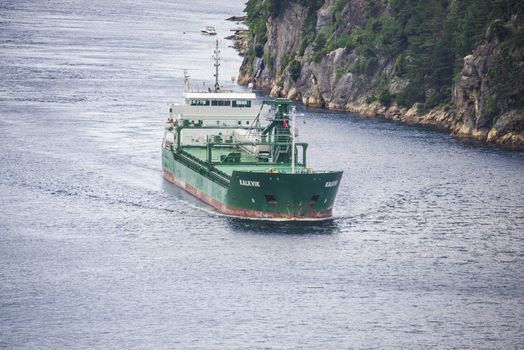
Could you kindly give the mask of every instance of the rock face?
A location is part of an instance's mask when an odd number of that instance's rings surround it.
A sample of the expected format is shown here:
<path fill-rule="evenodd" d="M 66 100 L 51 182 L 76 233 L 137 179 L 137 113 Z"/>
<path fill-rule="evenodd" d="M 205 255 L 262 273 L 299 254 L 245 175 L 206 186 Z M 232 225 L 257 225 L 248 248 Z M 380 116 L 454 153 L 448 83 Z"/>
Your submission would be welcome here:
<path fill-rule="evenodd" d="M 458 136 L 475 138 L 486 142 L 509 145 L 524 149 L 524 92 L 518 89 L 514 92 L 515 98 L 502 100 L 497 97 L 497 81 L 509 74 L 516 80 L 524 81 L 524 48 L 512 45 L 509 39 L 524 25 L 515 17 L 511 22 L 498 26 L 487 42 L 475 49 L 473 53 L 465 57 L 461 76 L 453 85 L 452 105 L 420 113 L 421 108 L 416 104 L 410 108 L 401 108 L 395 105 L 384 106 L 369 97 L 379 95 L 384 89 L 384 77 L 388 77 L 386 90 L 393 94 L 402 90 L 409 83 L 394 75 L 395 60 L 381 55 L 370 62 L 353 50 L 339 48 L 327 53 L 319 59 L 315 57 L 314 42 L 301 49 L 302 31 L 306 20 L 311 19 L 308 7 L 288 1 L 276 17 L 270 17 L 267 23 L 267 40 L 263 49 L 263 57 L 256 57 L 250 61 L 246 56 L 241 67 L 238 82 L 242 84 L 253 83 L 255 87 L 269 89 L 272 96 L 285 97 L 300 101 L 305 105 L 354 112 L 367 116 L 380 116 L 396 121 L 430 126 L 450 131 Z M 346 32 L 353 27 L 365 25 L 370 18 L 388 14 L 390 10 L 387 0 L 349 0 L 339 14 L 347 25 Z M 327 0 L 316 12 L 315 28 L 317 32 L 330 25 L 337 0 Z M 512 62 L 513 72 L 504 71 L 504 60 Z M 361 66 L 357 71 L 347 68 Z M 302 49 L 304 54 L 296 55 Z"/>
<path fill-rule="evenodd" d="M 269 61 L 264 63 L 264 59 L 260 57 L 256 57 L 251 65 L 247 64 L 246 58 L 240 69 L 238 81 L 241 84 L 253 83 L 255 87 L 267 89 L 272 89 L 275 85 L 279 76 L 278 71 L 287 52 L 297 52 L 300 41 L 300 31 L 307 13 L 307 8 L 294 3 L 289 3 L 284 10 L 277 18 L 270 17 L 267 26 L 267 41 L 264 47 L 264 52 Z"/>
<path fill-rule="evenodd" d="M 524 92 L 521 87 L 524 77 L 524 47 L 512 47 L 513 43 L 508 40 L 516 33 L 519 28 L 515 17 L 511 22 L 494 29 L 494 34 L 488 42 L 476 48 L 472 54 L 465 57 L 460 79 L 455 84 L 453 88 L 453 98 L 455 123 L 452 130 L 458 136 L 472 137 L 486 142 L 518 146 L 524 145 L 524 110 L 522 102 Z M 507 79 L 516 81 L 513 85 L 514 91 L 505 91 L 504 97 L 500 97 L 499 84 L 496 82 Z"/>
<path fill-rule="evenodd" d="M 360 63 L 361 59 L 355 52 L 340 48 L 329 53 L 317 62 L 313 59 L 314 51 L 312 45 L 307 46 L 302 57 L 298 57 L 301 69 L 298 79 L 293 79 L 289 71 L 281 69 L 285 56 L 299 50 L 302 28 L 308 12 L 308 8 L 290 1 L 278 17 L 270 17 L 267 26 L 267 41 L 264 47 L 264 54 L 270 57 L 270 65 L 262 58 L 255 58 L 251 65 L 246 58 L 241 66 L 238 82 L 242 84 L 253 83 L 255 87 L 269 89 L 272 95 L 297 99 L 310 106 L 323 107 L 334 109 L 346 109 L 347 104 L 363 104 L 365 99 L 377 89 L 379 82 L 377 78 L 380 73 L 393 71 L 393 63 L 382 58 L 365 72 L 361 74 L 355 74 L 343 71 L 351 65 Z M 354 0 L 349 2 L 342 13 L 344 20 L 355 25 L 365 24 L 370 17 L 382 14 L 387 11 L 386 1 L 377 1 L 373 12 L 371 12 L 367 0 Z M 330 22 L 332 15 L 332 8 L 337 0 L 327 0 L 317 13 L 316 29 L 319 30 Z"/>

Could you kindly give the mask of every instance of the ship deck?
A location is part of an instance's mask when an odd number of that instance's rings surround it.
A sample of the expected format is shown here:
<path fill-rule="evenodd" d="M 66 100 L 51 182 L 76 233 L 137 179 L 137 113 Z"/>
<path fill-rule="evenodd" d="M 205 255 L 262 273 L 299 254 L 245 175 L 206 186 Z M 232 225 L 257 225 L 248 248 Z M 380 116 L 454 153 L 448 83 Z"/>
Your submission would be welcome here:
<path fill-rule="evenodd" d="M 212 155 L 212 162 L 216 168 L 230 176 L 233 171 L 262 172 L 269 172 L 271 168 L 273 172 L 284 173 L 291 173 L 291 168 L 290 164 L 269 163 L 264 161 L 258 160 L 253 154 L 242 148 L 236 148 L 233 150 L 230 148 L 213 148 Z M 193 147 L 184 147 L 183 150 L 188 153 L 204 162 L 207 162 L 207 151 L 206 147 Z M 232 152 L 240 153 L 240 162 L 232 163 L 225 163 L 221 162 L 222 156 L 226 156 Z M 298 172 L 306 172 L 306 167 L 299 165 L 294 168 Z"/>

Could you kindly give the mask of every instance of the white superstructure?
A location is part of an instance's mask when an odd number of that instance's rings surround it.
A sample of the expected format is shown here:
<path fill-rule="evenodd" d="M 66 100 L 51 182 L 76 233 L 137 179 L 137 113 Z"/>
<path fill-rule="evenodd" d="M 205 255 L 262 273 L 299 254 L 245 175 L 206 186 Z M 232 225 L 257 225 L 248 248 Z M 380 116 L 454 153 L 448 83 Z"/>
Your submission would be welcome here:
<path fill-rule="evenodd" d="M 180 134 L 180 145 L 202 145 L 213 141 L 232 142 L 260 142 L 260 136 L 261 126 L 259 117 L 266 114 L 271 107 L 257 102 L 255 93 L 249 92 L 237 92 L 222 89 L 218 81 L 218 69 L 220 63 L 218 40 L 214 57 L 216 70 L 215 77 L 215 86 L 213 90 L 193 92 L 189 91 L 188 75 L 184 73 L 184 84 L 185 88 L 183 104 L 169 104 L 170 119 L 172 124 L 183 128 Z M 166 135 L 169 140 L 176 136 Z"/>
<path fill-rule="evenodd" d="M 229 92 L 221 92 L 188 92 L 184 94 L 184 105 L 170 104 L 170 119 L 174 121 L 179 125 L 188 126 L 181 134 L 181 145 L 204 144 L 211 138 L 219 137 L 223 140 L 231 140 L 231 142 L 246 142 L 250 140 L 256 141 L 256 136 L 260 129 L 259 116 L 268 112 L 270 107 L 257 102 L 255 93 Z"/>

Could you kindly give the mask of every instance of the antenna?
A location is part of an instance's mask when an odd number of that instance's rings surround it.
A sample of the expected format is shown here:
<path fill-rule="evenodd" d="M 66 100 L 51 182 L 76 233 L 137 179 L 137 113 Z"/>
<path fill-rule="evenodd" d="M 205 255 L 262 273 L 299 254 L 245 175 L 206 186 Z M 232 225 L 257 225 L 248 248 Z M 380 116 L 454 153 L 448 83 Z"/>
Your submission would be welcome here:
<path fill-rule="evenodd" d="M 215 62 L 214 61 L 215 73 L 214 75 L 215 79 L 215 91 L 219 91 L 220 90 L 219 79 L 219 71 L 220 61 L 221 59 L 219 55 L 220 53 L 218 39 L 216 41 L 216 46 L 214 52 L 213 58 Z"/>
<path fill-rule="evenodd" d="M 179 68 L 173 68 L 174 70 L 183 71 L 184 90 L 185 93 L 189 92 L 189 77 L 190 79 L 189 71 L 195 70 L 199 70 L 197 69 Z"/>
<path fill-rule="evenodd" d="M 189 77 L 188 70 L 186 69 L 183 70 L 184 78 L 184 92 L 187 93 L 189 92 Z"/>

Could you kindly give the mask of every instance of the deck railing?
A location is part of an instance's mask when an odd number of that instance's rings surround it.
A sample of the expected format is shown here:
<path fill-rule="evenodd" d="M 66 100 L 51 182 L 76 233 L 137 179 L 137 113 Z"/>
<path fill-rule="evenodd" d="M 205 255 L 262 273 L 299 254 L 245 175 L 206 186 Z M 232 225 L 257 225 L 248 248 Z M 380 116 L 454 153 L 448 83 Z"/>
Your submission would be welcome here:
<path fill-rule="evenodd" d="M 205 162 L 187 152 L 181 150 L 178 152 L 173 152 L 174 158 L 181 162 L 188 167 L 193 170 L 197 172 L 203 176 L 225 187 L 229 187 L 230 178 L 227 174 L 215 168 L 209 168 L 209 165 Z"/>

